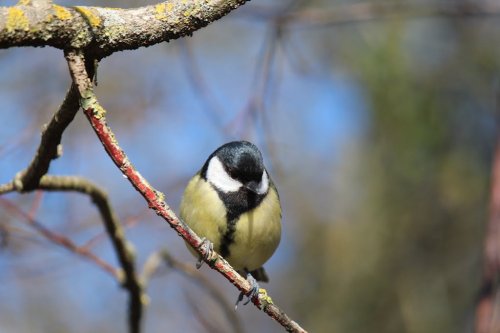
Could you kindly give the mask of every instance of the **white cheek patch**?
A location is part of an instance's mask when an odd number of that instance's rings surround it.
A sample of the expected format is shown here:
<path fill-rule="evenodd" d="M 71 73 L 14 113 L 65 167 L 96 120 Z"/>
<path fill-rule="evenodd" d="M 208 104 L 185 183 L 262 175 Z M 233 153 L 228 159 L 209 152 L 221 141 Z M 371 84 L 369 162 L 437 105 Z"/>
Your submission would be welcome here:
<path fill-rule="evenodd" d="M 206 177 L 209 182 L 220 190 L 224 192 L 235 192 L 239 190 L 242 185 L 242 183 L 232 178 L 224 169 L 222 163 L 216 155 L 210 161 L 208 166 L 207 171 Z"/>
<path fill-rule="evenodd" d="M 269 188 L 269 179 L 266 171 L 264 171 L 262 177 L 261 182 L 260 180 L 259 186 L 257 190 L 257 194 L 262 194 L 260 195 L 267 193 L 267 192 Z"/>

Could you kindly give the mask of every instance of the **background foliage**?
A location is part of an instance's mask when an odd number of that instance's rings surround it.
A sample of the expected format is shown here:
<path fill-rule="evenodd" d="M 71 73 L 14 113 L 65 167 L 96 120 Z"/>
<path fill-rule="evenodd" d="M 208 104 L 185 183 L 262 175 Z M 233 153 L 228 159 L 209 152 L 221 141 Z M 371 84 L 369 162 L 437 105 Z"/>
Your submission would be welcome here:
<path fill-rule="evenodd" d="M 482 245 L 488 210 L 489 177 L 495 130 L 495 97 L 499 90 L 500 48 L 500 22 L 497 16 L 451 17 L 409 15 L 340 24 L 297 24 L 275 20 L 273 14 L 289 11 L 324 10 L 356 4 L 349 1 L 277 1 L 255 0 L 225 18 L 183 40 L 113 55 L 99 65 L 97 93 L 108 112 L 108 120 L 133 163 L 154 186 L 165 192 L 172 207 L 177 208 L 184 185 L 214 148 L 231 139 L 249 139 L 261 147 L 284 206 L 284 235 L 280 247 L 267 266 L 272 281 L 266 288 L 280 306 L 311 332 L 470 332 L 480 283 Z M 126 294 L 106 275 L 90 263 L 44 240 L 12 209 L 0 205 L 0 327 L 2 332 L 124 332 Z M 6 182 L 29 163 L 39 141 L 39 130 L 61 102 L 70 80 L 61 52 L 50 48 L 0 50 L 0 94 L 3 123 L 0 130 L 0 183 Z M 143 263 L 151 252 L 165 247 L 177 259 L 195 264 L 179 238 L 146 208 L 141 198 L 117 172 L 81 113 L 63 136 L 64 155 L 52 164 L 50 173 L 85 175 L 106 188 L 136 250 L 139 263 Z M 166 270 L 149 285 L 150 300 L 144 326 L 146 332 L 210 330 L 200 319 L 209 317 L 217 331 L 231 331 L 228 320 L 206 292 L 174 270 Z M 34 193 L 25 195 L 11 194 L 2 198 L 35 217 L 37 221 L 81 244 L 102 233 L 102 225 L 94 206 L 82 195 L 62 193 Z M 237 310 L 247 331 L 281 331 L 280 327 L 251 307 Z M 101 257 L 114 264 L 116 259 L 106 238 L 98 236 L 91 248 Z M 232 302 L 238 293 L 207 267 L 203 271 Z M 144 1 L 91 1 L 95 5 L 136 7 Z"/>

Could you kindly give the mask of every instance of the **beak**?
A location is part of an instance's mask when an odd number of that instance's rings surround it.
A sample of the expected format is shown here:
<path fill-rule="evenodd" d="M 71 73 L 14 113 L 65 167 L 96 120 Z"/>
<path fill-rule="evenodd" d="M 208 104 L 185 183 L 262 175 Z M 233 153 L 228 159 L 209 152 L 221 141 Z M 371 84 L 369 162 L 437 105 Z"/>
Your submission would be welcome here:
<path fill-rule="evenodd" d="M 243 186 L 247 189 L 252 192 L 257 194 L 260 186 L 260 184 L 254 181 L 249 181 Z"/>

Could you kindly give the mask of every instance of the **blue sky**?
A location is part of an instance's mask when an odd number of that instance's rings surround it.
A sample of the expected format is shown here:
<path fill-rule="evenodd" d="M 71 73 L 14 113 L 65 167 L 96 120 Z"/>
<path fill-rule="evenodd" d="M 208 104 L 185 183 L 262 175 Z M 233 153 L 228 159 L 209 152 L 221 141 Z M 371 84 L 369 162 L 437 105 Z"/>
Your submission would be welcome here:
<path fill-rule="evenodd" d="M 237 131 L 228 136 L 211 122 L 204 104 L 188 79 L 179 43 L 175 41 L 145 49 L 122 52 L 102 61 L 98 74 L 99 84 L 96 90 L 101 102 L 108 111 L 108 120 L 122 146 L 140 172 L 156 187 L 167 194 L 167 200 L 176 210 L 182 191 L 182 184 L 199 169 L 207 156 L 220 144 L 236 138 L 249 139 L 261 145 L 267 137 L 263 136 L 262 119 L 242 125 L 251 129 L 244 137 Z M 318 164 L 326 171 L 335 160 L 342 146 L 360 136 L 366 126 L 364 95 L 349 74 L 336 72 L 333 68 L 319 68 L 314 65 L 305 71 L 298 71 L 279 50 L 271 74 L 270 95 L 266 104 L 266 119 L 272 119 L 270 138 L 277 149 L 275 158 L 289 171 L 305 169 Z M 21 319 L 28 313 L 33 313 L 32 305 L 49 298 L 48 304 L 56 311 L 62 311 L 66 300 L 70 302 L 72 310 L 67 313 L 69 323 L 74 316 L 98 326 L 110 316 L 121 325 L 125 323 L 125 295 L 113 280 L 90 264 L 51 244 L 31 244 L 19 252 L 4 250 L 0 252 L 0 298 L 5 300 L 0 307 L 0 320 L 3 332 L 27 331 Z M 0 130 L 0 183 L 7 182 L 30 161 L 38 144 L 39 130 L 62 100 L 69 83 L 69 75 L 61 51 L 47 48 L 0 50 L 0 96 L 4 125 Z M 245 108 L 256 88 L 255 74 L 267 27 L 261 24 L 226 18 L 195 34 L 189 41 L 197 63 L 213 97 L 222 108 L 222 121 L 226 126 Z M 64 156 L 51 164 L 50 174 L 75 174 L 86 176 L 106 188 L 121 218 L 144 211 L 144 202 L 112 164 L 80 113 L 63 138 Z M 101 231 L 99 218 L 88 198 L 77 194 L 52 193 L 44 195 L 37 217 L 44 225 L 69 235 L 77 242 L 82 242 Z M 192 260 L 180 241 L 163 222 L 150 213 L 145 213 L 138 226 L 128 230 L 127 234 L 134 243 L 141 263 L 151 251 L 165 245 L 182 259 Z M 291 229 L 285 227 L 284 238 L 279 250 L 269 264 L 271 274 L 287 263 L 294 246 L 287 236 Z M 19 271 L 49 267 L 48 278 L 25 289 L 25 279 Z M 20 203 L 20 207 L 28 209 L 35 195 L 8 194 L 6 198 Z M 95 248 L 96 253 L 110 262 L 116 262 L 108 243 L 104 241 Z M 152 301 L 161 303 L 157 295 L 180 297 L 179 291 L 164 285 Z M 22 224 L 16 218 L 2 212 L 6 223 Z M 148 332 L 158 332 L 149 323 L 164 319 L 148 316 Z M 221 283 L 232 298 L 237 292 Z M 281 195 L 285 208 L 288 195 L 285 191 Z M 279 178 L 274 180 L 278 185 L 289 180 Z M 299 51 L 304 52 L 309 46 L 306 41 Z M 261 147 L 265 154 L 269 152 L 266 147 Z"/>

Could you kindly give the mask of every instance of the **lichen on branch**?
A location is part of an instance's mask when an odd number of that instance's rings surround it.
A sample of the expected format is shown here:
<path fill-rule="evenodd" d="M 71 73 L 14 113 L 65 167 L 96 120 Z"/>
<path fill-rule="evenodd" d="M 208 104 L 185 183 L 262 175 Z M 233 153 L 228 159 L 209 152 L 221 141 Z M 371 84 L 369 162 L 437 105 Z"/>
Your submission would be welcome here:
<path fill-rule="evenodd" d="M 225 15 L 243 4 L 248 0 L 174 0 L 153 5 L 130 9 L 79 6 L 71 7 L 65 7 L 45 2 L 40 5 L 36 2 L 23 1 L 12 7 L 0 7 L 0 48 L 7 48 L 17 46 L 50 46 L 62 49 L 84 49 L 86 54 L 91 54 L 95 59 L 100 59 L 118 51 L 150 46 L 162 42 L 188 35 Z"/>

